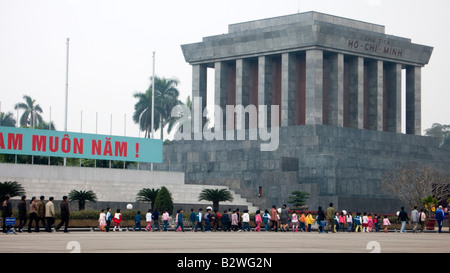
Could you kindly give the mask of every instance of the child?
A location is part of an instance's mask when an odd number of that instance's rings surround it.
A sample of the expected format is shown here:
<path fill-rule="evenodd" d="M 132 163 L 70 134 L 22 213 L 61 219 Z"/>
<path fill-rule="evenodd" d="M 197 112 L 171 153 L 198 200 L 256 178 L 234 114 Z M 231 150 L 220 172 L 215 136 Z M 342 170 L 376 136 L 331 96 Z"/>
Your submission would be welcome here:
<path fill-rule="evenodd" d="M 339 225 L 339 212 L 336 212 L 335 216 L 334 217 L 334 232 L 340 231 L 339 230 L 340 226 Z"/>
<path fill-rule="evenodd" d="M 119 209 L 118 208 L 115 214 L 113 219 L 114 225 L 113 231 L 115 232 L 116 228 L 117 227 L 120 232 L 121 230 L 120 225 L 122 222 L 121 214 L 121 210 Z"/>
<path fill-rule="evenodd" d="M 346 219 L 348 227 L 348 232 L 351 232 L 353 228 L 353 220 L 352 213 L 350 212 L 348 212 L 346 216 Z"/>
<path fill-rule="evenodd" d="M 388 218 L 387 219 L 387 215 L 385 215 L 383 221 L 384 228 L 384 232 L 387 233 L 388 231 L 388 226 L 392 225 L 391 224 Z"/>
<path fill-rule="evenodd" d="M 140 211 L 137 211 L 137 215 L 135 217 L 135 224 L 133 228 L 133 231 L 136 231 L 136 228 L 140 229 L 138 230 L 141 231 L 141 216 Z"/>
<path fill-rule="evenodd" d="M 251 231 L 250 228 L 249 224 L 250 218 L 249 213 L 248 215 L 248 210 L 246 210 L 248 209 L 244 210 L 244 212 L 242 216 L 242 220 L 243 222 L 242 229 L 240 230 L 245 231 Z"/>
<path fill-rule="evenodd" d="M 379 230 L 379 216 L 376 214 L 374 214 L 373 223 L 374 223 L 375 231 L 376 232 L 380 231 Z"/>
<path fill-rule="evenodd" d="M 305 224 L 307 227 L 307 231 L 310 232 L 311 232 L 311 226 L 314 222 L 314 220 L 311 213 L 312 212 L 308 212 L 308 213 L 305 219 Z"/>
<path fill-rule="evenodd" d="M 339 216 L 339 229 L 342 233 L 343 232 L 345 231 L 345 227 L 346 217 L 345 217 L 343 212 L 341 212 Z"/>
<path fill-rule="evenodd" d="M 151 209 L 149 209 L 146 215 L 146 219 L 147 225 L 145 229 L 147 230 L 145 231 L 151 231 L 152 217 Z"/>
<path fill-rule="evenodd" d="M 255 216 L 255 222 L 256 224 L 255 231 L 260 232 L 261 223 L 261 219 L 260 210 L 257 210 Z"/>
<path fill-rule="evenodd" d="M 296 213 L 295 214 L 295 210 L 291 216 L 291 219 L 293 232 L 298 232 L 298 217 Z"/>
<path fill-rule="evenodd" d="M 368 217 L 366 212 L 363 213 L 362 222 L 362 226 L 363 232 L 368 232 Z"/>
<path fill-rule="evenodd" d="M 232 231 L 237 231 L 238 229 L 238 216 L 235 209 L 234 211 L 233 209 L 232 220 L 232 224 L 231 222 L 232 227 Z"/>
<path fill-rule="evenodd" d="M 266 208 L 263 216 L 263 221 L 265 226 L 265 230 L 266 232 L 270 230 L 270 220 L 271 218 L 268 210 Z"/>
<path fill-rule="evenodd" d="M 183 233 L 184 232 L 183 221 L 183 209 L 180 209 L 178 213 L 177 214 L 176 218 L 177 220 L 176 231 L 180 231 L 180 229 Z"/>
<path fill-rule="evenodd" d="M 374 231 L 373 230 L 373 226 L 374 224 L 373 219 L 370 213 L 368 215 L 368 232 Z"/>
<path fill-rule="evenodd" d="M 357 212 L 355 217 L 354 218 L 355 228 L 355 232 L 358 232 L 359 229 L 361 233 L 361 213 Z"/>
<path fill-rule="evenodd" d="M 300 231 L 303 232 L 305 231 L 305 227 L 306 219 L 305 214 L 303 211 L 300 216 L 299 221 L 300 226 L 298 227 L 300 227 Z"/>
<path fill-rule="evenodd" d="M 162 217 L 164 224 L 164 231 L 168 231 L 167 230 L 169 219 L 169 214 L 167 210 L 166 209 L 164 213 L 163 213 Z"/>
<path fill-rule="evenodd" d="M 106 218 L 105 209 L 102 209 L 100 214 L 99 217 L 99 225 L 100 231 L 104 232 L 106 231 L 105 226 L 106 228 Z"/>

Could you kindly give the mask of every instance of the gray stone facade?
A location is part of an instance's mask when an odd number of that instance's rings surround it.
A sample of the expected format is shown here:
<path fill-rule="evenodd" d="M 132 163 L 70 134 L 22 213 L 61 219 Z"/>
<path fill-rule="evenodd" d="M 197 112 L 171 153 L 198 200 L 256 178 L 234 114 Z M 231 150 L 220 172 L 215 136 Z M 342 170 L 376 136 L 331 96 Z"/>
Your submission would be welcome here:
<path fill-rule="evenodd" d="M 260 150 L 262 140 L 249 140 L 248 131 L 246 140 L 202 140 L 198 123 L 192 140 L 177 141 L 164 147 L 164 163 L 156 165 L 157 170 L 184 172 L 187 184 L 220 184 L 227 185 L 262 209 L 286 203 L 293 190 L 307 191 L 311 196 L 307 203 L 312 211 L 319 206 L 327 207 L 332 201 L 339 210 L 394 213 L 401 205 L 397 199 L 380 188 L 380 182 L 385 172 L 397 164 L 412 161 L 431 164 L 445 171 L 450 162 L 449 152 L 439 148 L 437 140 L 421 136 L 421 68 L 429 62 L 433 47 L 412 43 L 411 39 L 385 34 L 385 26 L 314 12 L 308 12 L 229 25 L 227 34 L 206 37 L 200 42 L 181 46 L 186 61 L 192 65 L 192 97 L 202 97 L 202 110 L 206 107 L 207 96 L 214 95 L 216 105 L 223 109 L 228 105 L 279 106 L 280 128 L 278 149 L 268 152 Z M 207 68 L 215 69 L 215 90 L 207 90 Z M 401 112 L 402 70 L 405 71 L 406 106 L 405 113 Z M 402 116 L 406 116 L 406 124 L 401 124 Z"/>

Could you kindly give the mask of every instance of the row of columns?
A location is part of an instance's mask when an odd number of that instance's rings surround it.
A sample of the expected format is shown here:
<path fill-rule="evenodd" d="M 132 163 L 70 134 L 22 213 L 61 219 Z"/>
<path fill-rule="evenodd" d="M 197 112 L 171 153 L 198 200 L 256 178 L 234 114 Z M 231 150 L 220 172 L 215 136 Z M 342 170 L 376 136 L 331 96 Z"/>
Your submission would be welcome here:
<path fill-rule="evenodd" d="M 401 83 L 402 65 L 394 63 L 314 49 L 304 51 L 283 53 L 277 55 L 238 59 L 231 61 L 219 61 L 214 63 L 215 75 L 215 104 L 225 109 L 225 105 L 267 105 L 270 112 L 270 105 L 280 105 L 280 126 L 290 126 L 306 124 L 322 124 L 401 133 Z M 417 66 L 405 66 L 406 72 L 406 133 L 421 135 L 421 68 Z M 192 97 L 202 97 L 202 108 L 206 109 L 207 93 L 207 64 L 193 64 Z"/>

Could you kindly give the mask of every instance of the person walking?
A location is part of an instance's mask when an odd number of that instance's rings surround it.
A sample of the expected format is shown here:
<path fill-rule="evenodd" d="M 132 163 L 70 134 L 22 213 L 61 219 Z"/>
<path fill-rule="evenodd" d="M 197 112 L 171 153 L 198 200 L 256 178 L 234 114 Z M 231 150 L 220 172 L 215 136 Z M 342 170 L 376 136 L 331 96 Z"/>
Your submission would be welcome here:
<path fill-rule="evenodd" d="M 224 210 L 224 212 L 221 218 L 222 227 L 222 231 L 228 231 L 229 229 L 229 215 L 227 210 Z"/>
<path fill-rule="evenodd" d="M 353 217 L 351 212 L 347 212 L 346 219 L 346 220 L 348 227 L 347 231 L 350 232 L 353 230 Z"/>
<path fill-rule="evenodd" d="M 328 233 L 325 231 L 325 227 L 327 223 L 326 221 L 326 217 L 324 211 L 323 211 L 321 206 L 319 206 L 318 209 L 317 221 L 319 225 L 319 233 Z M 333 221 L 335 220 L 333 219 L 332 219 Z"/>
<path fill-rule="evenodd" d="M 414 233 L 418 233 L 419 214 L 418 209 L 417 211 L 417 206 L 414 206 L 413 210 L 411 212 L 411 220 L 413 224 L 413 231 Z"/>
<path fill-rule="evenodd" d="M 357 212 L 353 220 L 354 220 L 355 228 L 355 232 L 358 232 L 358 229 L 360 233 L 362 230 L 362 228 L 361 221 L 362 223 L 361 214 L 360 212 Z"/>
<path fill-rule="evenodd" d="M 270 212 L 271 226 L 274 230 L 276 233 L 278 230 L 278 213 L 275 205 L 273 205 L 271 210 Z"/>
<path fill-rule="evenodd" d="M 260 232 L 261 224 L 262 220 L 260 212 L 260 210 L 257 210 L 255 214 L 255 225 L 256 223 L 255 231 Z"/>
<path fill-rule="evenodd" d="M 60 208 L 61 220 L 57 227 L 56 228 L 57 232 L 61 227 L 63 224 L 64 226 L 64 233 L 68 233 L 68 229 L 70 213 L 69 207 L 68 198 L 67 196 L 63 196 L 63 199 L 61 203 L 60 204 Z"/>
<path fill-rule="evenodd" d="M 22 195 L 24 196 L 21 196 L 21 199 L 18 204 L 18 208 L 19 220 L 18 232 L 22 232 L 22 228 L 23 228 L 27 221 L 27 216 L 26 199 L 26 195 Z"/>
<path fill-rule="evenodd" d="M 105 209 L 102 209 L 100 214 L 99 215 L 99 220 L 98 218 L 99 226 L 100 231 L 104 232 L 106 231 L 105 226 L 106 228 L 106 216 Z"/>
<path fill-rule="evenodd" d="M 289 231 L 289 211 L 285 203 L 282 207 L 280 215 L 281 225 L 281 230 L 285 232 L 288 231 Z"/>
<path fill-rule="evenodd" d="M 242 216 L 242 220 L 243 222 L 242 227 L 240 231 L 251 231 L 250 228 L 249 224 L 250 218 L 249 214 L 247 209 L 245 210 L 244 211 L 244 212 Z"/>
<path fill-rule="evenodd" d="M 400 233 L 406 233 L 406 221 L 410 220 L 407 214 L 404 210 L 404 207 L 401 207 L 401 211 L 399 212 L 398 219 L 396 219 L 401 221 L 401 228 Z"/>
<path fill-rule="evenodd" d="M 183 233 L 184 232 L 183 219 L 183 211 L 184 213 L 183 209 L 180 209 L 176 217 L 177 217 L 177 224 L 175 229 L 177 232 L 179 227 Z"/>
<path fill-rule="evenodd" d="M 140 232 L 141 230 L 141 215 L 140 211 L 137 211 L 137 213 L 135 217 L 135 224 L 133 228 L 133 231 L 136 231 L 137 228 Z"/>
<path fill-rule="evenodd" d="M 199 227 L 202 232 L 204 231 L 203 224 L 203 212 L 202 208 L 199 208 L 198 212 L 196 216 L 197 224 L 195 228 L 195 232 L 197 232 L 197 230 Z"/>
<path fill-rule="evenodd" d="M 43 228 L 46 229 L 47 223 L 46 225 L 45 216 L 45 196 L 40 196 L 40 200 L 37 203 L 37 212 L 38 222 L 43 223 L 42 224 Z M 36 232 L 39 232 L 39 223 L 38 223 Z"/>
<path fill-rule="evenodd" d="M 194 232 L 195 225 L 196 219 L 196 215 L 194 211 L 194 208 L 191 208 L 190 220 L 191 224 L 191 231 Z"/>
<path fill-rule="evenodd" d="M 299 218 L 299 228 L 301 232 L 305 232 L 306 230 L 306 217 L 304 212 L 302 212 Z"/>
<path fill-rule="evenodd" d="M 426 217 L 426 215 L 423 208 L 422 208 L 419 214 L 419 223 L 421 226 L 420 231 L 423 232 L 425 227 Z"/>
<path fill-rule="evenodd" d="M 106 226 L 105 228 L 106 232 L 109 232 L 110 227 L 112 219 L 111 208 L 107 207 L 105 215 Z"/>
<path fill-rule="evenodd" d="M 52 228 L 55 222 L 55 211 L 53 202 L 54 198 L 52 197 L 50 197 L 48 202 L 46 203 L 45 208 L 45 217 L 47 225 L 46 227 L 46 231 L 48 232 L 52 232 Z"/>
<path fill-rule="evenodd" d="M 6 222 L 6 218 L 9 217 L 13 217 L 12 203 L 11 203 L 9 194 L 5 194 L 5 199 L 2 204 L 2 209 L 3 225 L 3 233 L 7 233 L 11 228 L 11 227 L 9 224 L 7 227 Z"/>
<path fill-rule="evenodd" d="M 368 227 L 369 223 L 368 225 L 369 220 L 366 212 L 364 212 L 362 218 L 362 232 L 368 232 Z"/>
<path fill-rule="evenodd" d="M 212 216 L 211 213 L 211 209 L 209 208 L 207 208 L 207 210 L 204 216 L 205 224 L 205 232 L 211 232 L 211 223 L 210 225 Z"/>
<path fill-rule="evenodd" d="M 339 229 L 341 232 L 345 232 L 345 228 L 346 218 L 343 212 L 340 212 L 339 217 Z"/>
<path fill-rule="evenodd" d="M 114 233 L 117 227 L 120 232 L 121 230 L 120 226 L 122 222 L 121 211 L 120 209 L 117 209 L 113 219 L 114 227 L 113 229 Z"/>
<path fill-rule="evenodd" d="M 330 203 L 328 209 L 327 207 L 327 212 L 326 216 L 328 227 L 328 231 L 332 230 L 332 233 L 335 233 L 334 222 L 335 215 L 336 213 L 334 208 L 333 207 L 333 203 Z"/>
<path fill-rule="evenodd" d="M 445 219 L 445 215 L 441 205 L 439 205 L 439 206 L 435 213 L 435 218 L 438 224 L 438 233 L 441 233 L 442 231 L 443 222 Z"/>
<path fill-rule="evenodd" d="M 263 220 L 264 226 L 265 226 L 264 228 L 266 232 L 270 230 L 270 218 L 271 218 L 268 210 L 266 208 L 262 218 Z"/>
<path fill-rule="evenodd" d="M 386 233 L 388 232 L 388 228 L 391 224 L 389 219 L 386 214 L 383 219 L 384 232 Z"/>
<path fill-rule="evenodd" d="M 163 230 L 167 232 L 168 225 L 169 219 L 169 214 L 167 209 L 166 209 L 162 216 L 162 221 L 163 219 L 164 226 Z"/>
<path fill-rule="evenodd" d="M 293 232 L 298 232 L 299 221 L 298 216 L 294 210 L 291 216 L 291 220 L 292 224 Z"/>
<path fill-rule="evenodd" d="M 232 231 L 237 231 L 239 227 L 238 226 L 238 216 L 236 210 L 233 210 L 232 219 L 231 225 L 232 229 Z"/>
<path fill-rule="evenodd" d="M 37 198 L 34 196 L 33 196 L 30 202 L 29 220 L 28 227 L 28 232 L 30 233 L 32 232 L 33 220 L 35 223 L 35 232 L 39 231 L 38 230 L 38 226 L 37 207 L 37 201 L 36 203 Z"/>
<path fill-rule="evenodd" d="M 149 209 L 146 215 L 146 219 L 147 225 L 145 229 L 147 231 L 151 231 L 152 219 L 152 213 L 151 209 Z"/>
<path fill-rule="evenodd" d="M 154 231 L 161 231 L 159 223 L 159 213 L 157 209 L 155 207 L 155 211 L 152 214 L 153 230 Z"/>
<path fill-rule="evenodd" d="M 311 227 L 314 222 L 314 220 L 312 216 L 311 212 L 308 212 L 308 213 L 305 219 L 305 224 L 307 228 L 307 231 L 310 232 L 311 232 Z"/>

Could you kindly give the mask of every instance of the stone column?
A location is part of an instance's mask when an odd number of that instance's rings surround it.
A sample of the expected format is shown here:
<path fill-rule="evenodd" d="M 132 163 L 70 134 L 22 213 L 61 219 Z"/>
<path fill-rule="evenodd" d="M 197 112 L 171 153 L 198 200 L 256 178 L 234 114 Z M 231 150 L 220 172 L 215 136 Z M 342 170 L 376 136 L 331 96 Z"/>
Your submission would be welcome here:
<path fill-rule="evenodd" d="M 316 124 L 323 125 L 323 51 L 321 50 L 312 49 L 306 51 L 306 90 L 305 102 L 306 124 Z"/>
<path fill-rule="evenodd" d="M 262 115 L 258 115 L 258 122 L 259 128 L 265 128 L 265 126 L 270 127 L 270 123 L 272 95 L 272 72 L 271 61 L 270 57 L 263 56 L 259 56 L 258 59 L 258 106 L 266 105 L 267 113 L 265 121 Z M 259 111 L 260 106 L 257 110 Z"/>
<path fill-rule="evenodd" d="M 369 62 L 368 77 L 368 111 L 369 129 L 383 131 L 383 61 L 378 60 L 374 60 Z"/>
<path fill-rule="evenodd" d="M 291 53 L 282 53 L 281 68 L 281 126 L 291 126 L 295 125 L 295 108 L 296 100 L 295 96 L 296 88 L 296 70 L 295 55 Z"/>
<path fill-rule="evenodd" d="M 250 81 L 251 69 L 251 63 L 249 59 L 237 59 L 236 62 L 236 112 L 235 129 L 249 129 L 251 124 L 251 128 L 257 128 L 257 116 L 256 105 L 250 105 L 250 91 L 251 85 Z M 245 114 L 248 113 L 248 115 Z"/>
<path fill-rule="evenodd" d="M 342 127 L 343 125 L 344 97 L 343 91 L 344 85 L 344 55 L 340 53 L 335 54 L 329 56 L 330 64 L 329 87 L 328 93 L 329 107 L 329 125 L 339 126 Z"/>
<path fill-rule="evenodd" d="M 196 97 L 201 97 L 201 109 L 195 109 L 196 113 L 191 118 L 196 119 L 194 123 L 196 126 L 192 128 L 195 133 L 201 135 L 202 129 L 203 131 L 203 126 L 206 122 L 206 118 L 202 116 L 204 109 L 206 109 L 207 101 L 207 64 L 193 64 L 192 67 L 192 97 L 191 99 L 193 103 Z"/>
<path fill-rule="evenodd" d="M 219 129 L 226 130 L 226 108 L 228 96 L 228 85 L 226 64 L 222 62 L 216 62 L 215 65 L 215 105 L 221 107 L 223 115 L 222 124 L 221 128 L 215 124 L 216 130 L 221 130 Z"/>
<path fill-rule="evenodd" d="M 386 85 L 387 89 L 386 91 L 387 97 L 383 98 L 388 100 L 386 104 L 387 119 L 386 130 L 390 132 L 401 133 L 401 68 L 402 68 L 400 64 L 390 64 L 385 67 L 386 75 L 385 79 L 387 80 Z"/>
<path fill-rule="evenodd" d="M 421 67 L 415 67 L 410 66 L 406 68 L 406 134 L 410 134 L 421 135 L 421 72 Z"/>
<path fill-rule="evenodd" d="M 349 127 L 363 129 L 363 120 L 364 114 L 363 110 L 364 104 L 364 66 L 364 59 L 361 57 L 355 57 L 350 59 L 349 64 Z"/>

